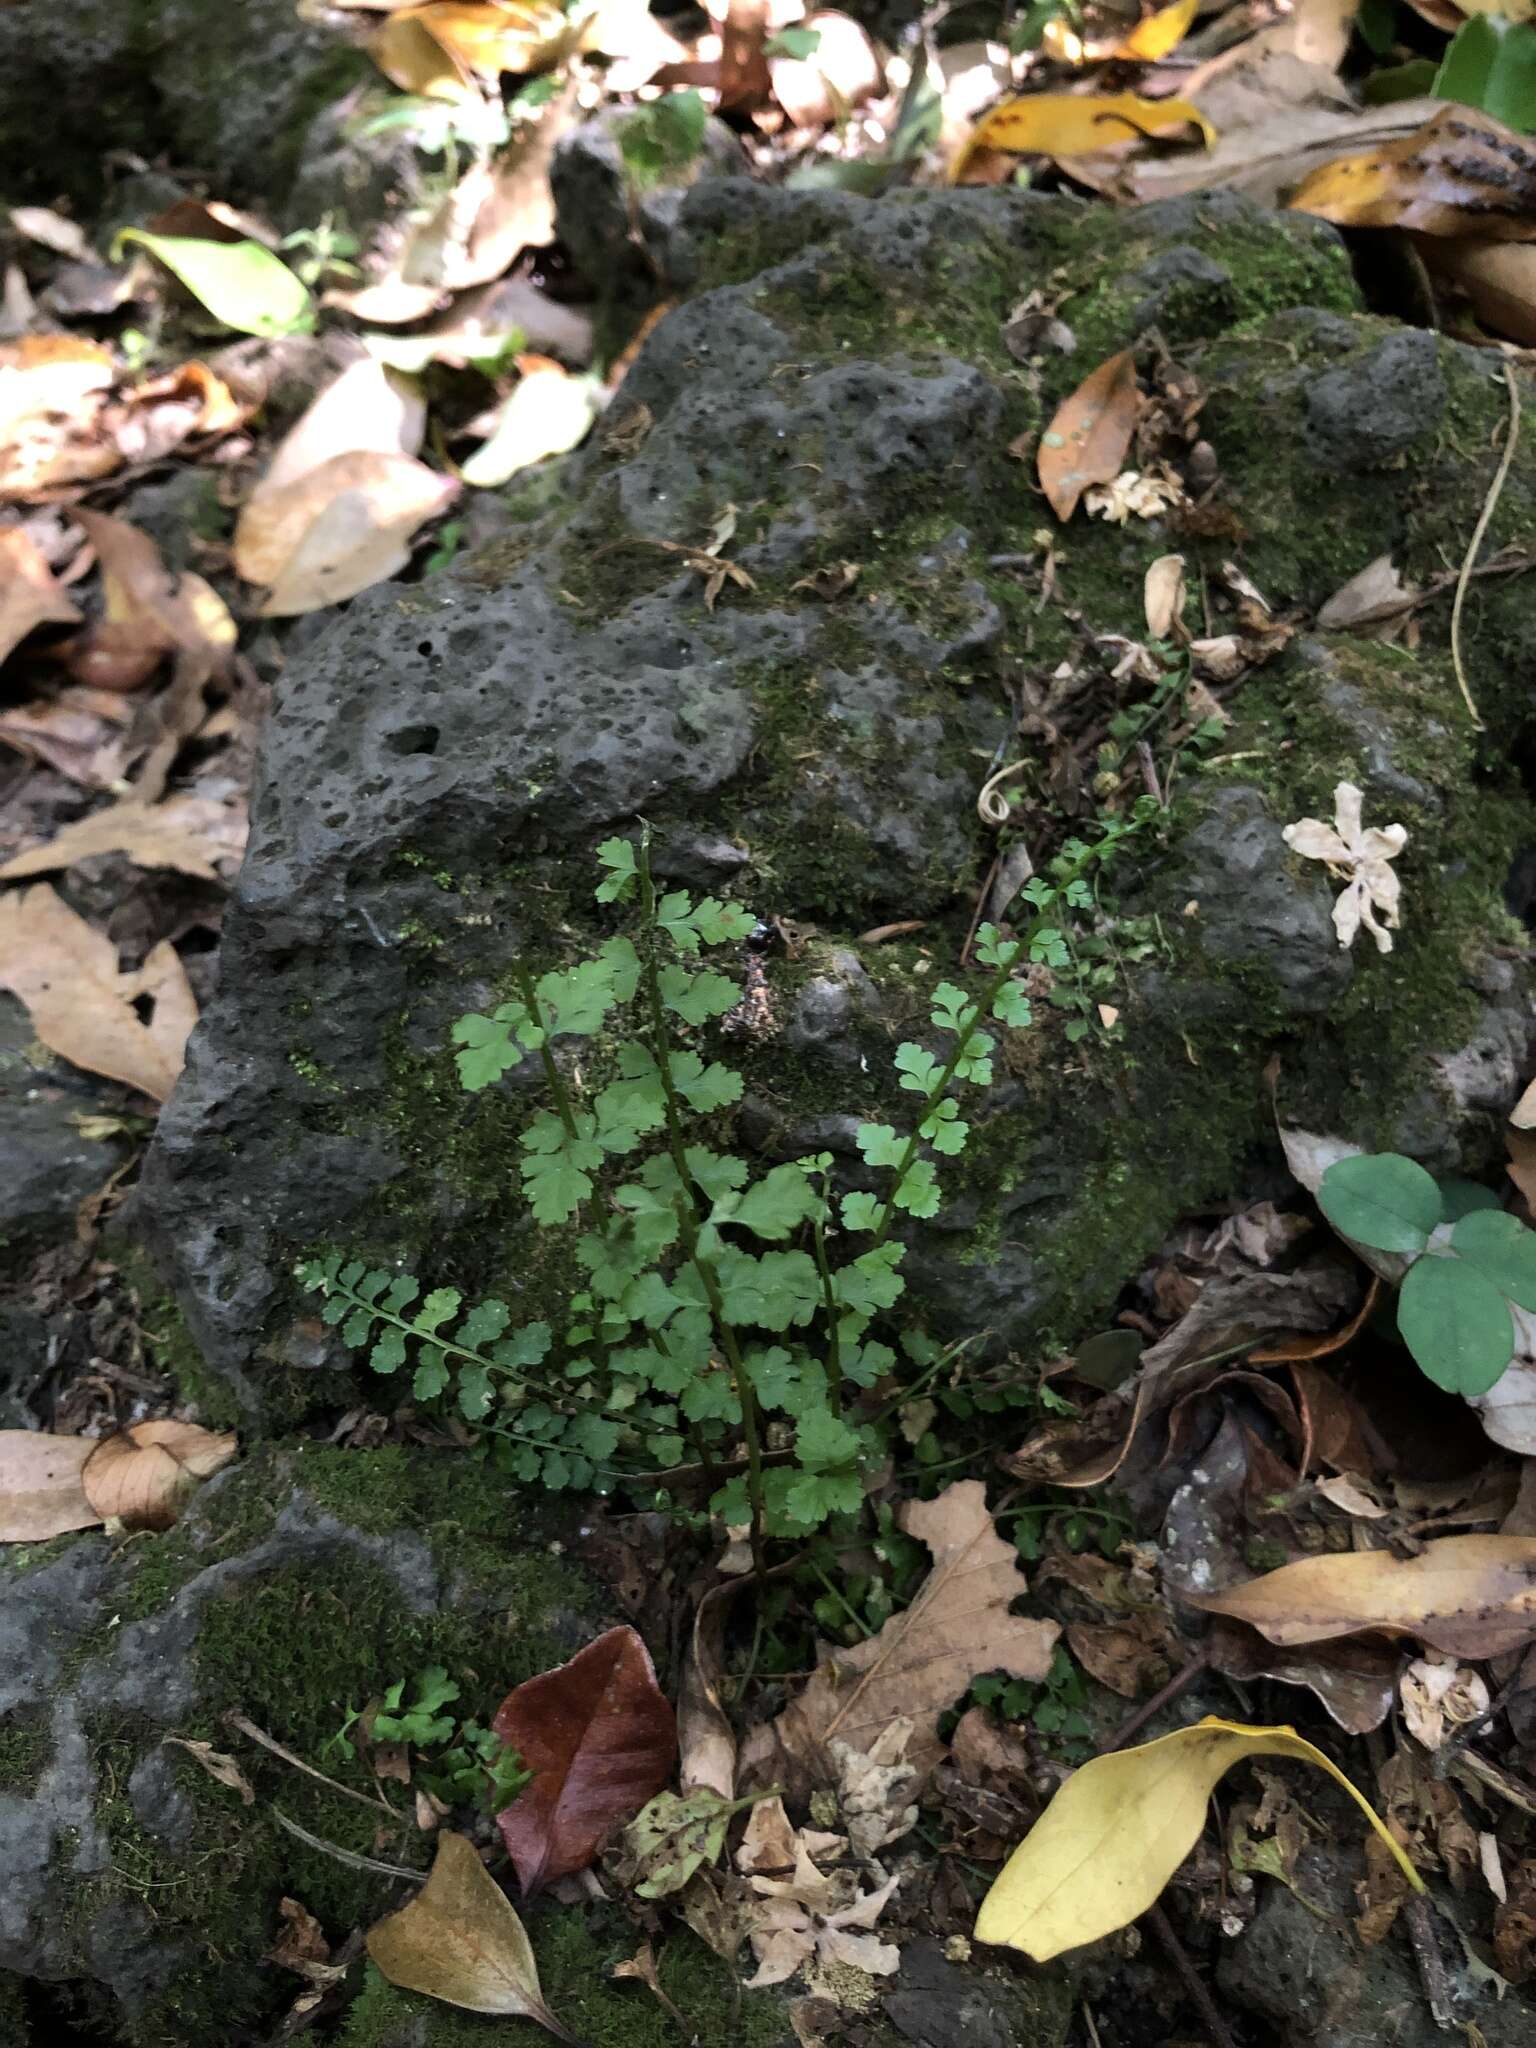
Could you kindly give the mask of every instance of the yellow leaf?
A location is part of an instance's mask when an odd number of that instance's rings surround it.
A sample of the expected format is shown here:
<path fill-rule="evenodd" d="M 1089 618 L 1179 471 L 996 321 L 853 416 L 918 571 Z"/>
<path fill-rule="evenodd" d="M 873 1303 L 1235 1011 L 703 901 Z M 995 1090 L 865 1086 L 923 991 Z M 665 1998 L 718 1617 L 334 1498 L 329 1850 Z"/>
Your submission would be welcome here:
<path fill-rule="evenodd" d="M 1149 62 L 1159 61 L 1175 49 L 1187 33 L 1201 4 L 1201 0 L 1172 0 L 1172 4 L 1166 5 L 1144 20 L 1123 40 L 1114 54 L 1118 57 Z"/>
<path fill-rule="evenodd" d="M 1208 147 L 1215 139 L 1215 132 L 1195 105 L 1176 99 L 1152 101 L 1130 93 L 1107 95 L 1040 93 L 1003 101 L 984 116 L 965 143 L 951 177 L 957 176 L 965 160 L 978 148 L 1066 157 L 1083 154 L 1129 140 L 1154 137 L 1189 125 L 1197 129 Z"/>
<path fill-rule="evenodd" d="M 508 1899 L 485 1869 L 472 1843 L 460 1833 L 441 1832 L 432 1871 L 418 1896 L 370 1930 L 366 1945 L 372 1961 L 391 1983 L 473 2012 L 532 2018 L 562 2041 L 575 2040 L 543 2002 L 535 1958 L 523 1924 Z"/>
<path fill-rule="evenodd" d="M 1254 1727 L 1210 1718 L 1152 1742 L 1091 1760 L 1066 1781 L 997 1879 L 982 1905 L 976 1928 L 977 1940 L 1019 1949 L 1038 1962 L 1099 1939 L 1131 1923 L 1151 1907 L 1201 1834 L 1211 1793 L 1224 1772 L 1247 1757 L 1280 1756 L 1305 1761 L 1325 1770 L 1360 1807 L 1418 1892 L 1425 1889 L 1410 1861 L 1359 1790 L 1324 1754 L 1287 1727 Z"/>

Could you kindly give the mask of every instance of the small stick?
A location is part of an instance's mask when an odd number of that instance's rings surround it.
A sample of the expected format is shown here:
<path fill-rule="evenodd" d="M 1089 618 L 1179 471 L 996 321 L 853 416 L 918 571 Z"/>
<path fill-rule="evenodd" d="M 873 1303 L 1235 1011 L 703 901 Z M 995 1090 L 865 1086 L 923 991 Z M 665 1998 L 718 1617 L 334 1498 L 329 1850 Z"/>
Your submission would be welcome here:
<path fill-rule="evenodd" d="M 343 1785 L 318 1770 L 264 1732 L 239 1711 L 231 1708 L 223 1717 L 226 1723 L 290 1765 L 339 1794 L 370 1809 L 384 1812 L 397 1827 L 407 1825 L 406 1820 L 381 1796 L 371 1797 Z"/>
<path fill-rule="evenodd" d="M 1197 1973 L 1183 1944 L 1162 1906 L 1154 1904 L 1145 1917 L 1157 1936 L 1199 2015 L 1214 2048 L 1235 2048 L 1235 2044 L 1206 1986 Z"/>
<path fill-rule="evenodd" d="M 1509 427 L 1503 453 L 1469 544 L 1456 587 L 1452 610 L 1450 636 L 1453 666 L 1457 682 L 1475 729 L 1480 731 L 1485 728 L 1470 690 L 1461 653 L 1460 638 L 1461 617 L 1467 588 L 1487 527 L 1501 495 L 1515 455 L 1519 433 L 1521 410 L 1518 386 L 1512 366 L 1506 358 L 1503 369 L 1510 404 Z"/>
<path fill-rule="evenodd" d="M 387 1863 L 347 1850 L 309 1832 L 274 1806 L 268 1810 L 281 1827 L 311 1848 L 353 1868 L 419 1884 L 425 1883 L 427 1873 Z"/>
<path fill-rule="evenodd" d="M 1107 1754 L 1123 1748 L 1161 1708 L 1178 1698 L 1210 1665 L 1209 1651 L 1202 1648 L 1166 1683 L 1131 1714 L 1098 1753 Z"/>
<path fill-rule="evenodd" d="M 1456 2024 L 1445 1968 L 1436 1933 L 1430 1900 L 1422 1894 L 1411 1894 L 1404 1903 L 1404 1917 L 1428 2006 L 1435 2026 L 1442 2032 L 1455 2031 Z"/>

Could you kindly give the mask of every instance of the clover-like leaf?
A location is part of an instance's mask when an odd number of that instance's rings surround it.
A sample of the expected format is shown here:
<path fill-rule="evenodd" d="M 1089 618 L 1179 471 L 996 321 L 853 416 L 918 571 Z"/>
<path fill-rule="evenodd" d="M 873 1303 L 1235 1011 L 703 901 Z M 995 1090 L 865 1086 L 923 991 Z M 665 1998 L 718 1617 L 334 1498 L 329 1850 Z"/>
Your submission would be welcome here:
<path fill-rule="evenodd" d="M 1508 1302 L 1493 1282 L 1462 1258 L 1427 1255 L 1416 1260 L 1403 1280 L 1398 1306 L 1398 1329 L 1420 1369 L 1436 1384 L 1452 1392 L 1473 1398 L 1487 1392 L 1507 1369 L 1514 1351 L 1514 1326 Z"/>
<path fill-rule="evenodd" d="M 1344 1236 L 1374 1249 L 1406 1254 L 1422 1252 L 1441 1217 L 1441 1195 L 1432 1177 L 1414 1161 L 1395 1153 L 1355 1155 L 1337 1160 L 1324 1173 L 1316 1197 L 1326 1219 Z"/>
<path fill-rule="evenodd" d="M 1516 1217 L 1499 1209 L 1479 1208 L 1467 1212 L 1456 1222 L 1450 1239 L 1455 1252 L 1493 1284 L 1500 1293 L 1527 1310 L 1536 1310 L 1536 1234 Z"/>

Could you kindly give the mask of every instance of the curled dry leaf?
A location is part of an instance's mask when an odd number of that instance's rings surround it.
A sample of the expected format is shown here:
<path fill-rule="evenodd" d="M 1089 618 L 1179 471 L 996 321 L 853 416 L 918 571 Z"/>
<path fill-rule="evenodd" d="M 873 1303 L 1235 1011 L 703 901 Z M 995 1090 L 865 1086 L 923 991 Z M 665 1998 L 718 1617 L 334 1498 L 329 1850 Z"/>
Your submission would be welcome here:
<path fill-rule="evenodd" d="M 525 1894 L 587 1867 L 607 1837 L 632 1819 L 668 1781 L 676 1752 L 676 1726 L 672 1708 L 659 1690 L 649 1654 L 637 1631 L 623 1626 L 608 1630 L 562 1666 L 523 1683 L 505 1698 L 492 1724 L 499 1739 L 517 1752 L 534 1777 L 518 1799 L 496 1817 Z"/>
<path fill-rule="evenodd" d="M 1454 104 L 1443 107 L 1411 134 L 1360 154 L 1341 157 L 1314 170 L 1289 199 L 1290 207 L 1345 226 L 1404 228 L 1428 235 L 1455 238 L 1470 234 L 1482 240 L 1536 241 L 1536 162 L 1527 140 L 1475 109 Z"/>
<path fill-rule="evenodd" d="M 904 1759 L 925 1774 L 943 1754 L 937 1718 L 963 1695 L 976 1673 L 998 1669 L 1034 1682 L 1046 1677 L 1059 1628 L 1057 1624 L 1012 1614 L 1011 1604 L 1029 1589 L 1015 1548 L 997 1533 L 979 1480 L 952 1485 L 930 1502 L 908 1502 L 897 1512 L 901 1527 L 931 1549 L 935 1565 L 906 1610 L 888 1620 L 878 1635 L 826 1659 L 774 1725 L 778 1742 L 788 1757 L 818 1783 L 835 1783 L 834 1739 L 868 1755 L 891 1724 L 905 1717 L 913 1724 Z"/>
<path fill-rule="evenodd" d="M 1410 609 L 1417 592 L 1403 580 L 1389 553 L 1378 556 L 1336 591 L 1318 611 L 1317 626 L 1328 631 L 1363 631 L 1401 617 Z"/>
<path fill-rule="evenodd" d="M 1295 1646 L 1373 1630 L 1419 1638 L 1430 1647 L 1464 1657 L 1486 1657 L 1517 1648 L 1536 1637 L 1536 1539 L 1501 1535 L 1467 1535 L 1431 1540 L 1417 1556 L 1399 1557 L 1387 1551 L 1325 1554 L 1288 1564 L 1242 1586 L 1207 1594 L 1180 1589 L 1177 1596 L 1188 1604 L 1248 1622 L 1272 1643 Z"/>
<path fill-rule="evenodd" d="M 138 1089 L 159 1103 L 168 1097 L 182 1068 L 186 1041 L 197 1015 L 195 1000 L 179 958 L 168 941 L 156 944 L 139 970 L 124 973 L 118 967 L 116 946 L 69 908 L 48 884 L 0 895 L 0 987 L 9 989 L 26 1006 L 34 1032 L 44 1045 L 72 1063 Z M 149 1022 L 142 1021 L 135 1005 L 146 998 L 151 1006 Z"/>
<path fill-rule="evenodd" d="M 1088 486 L 1116 478 L 1131 443 L 1141 405 L 1133 352 L 1126 350 L 1100 364 L 1059 407 L 1040 440 L 1036 461 L 1040 483 L 1057 517 L 1064 521 L 1071 517 Z"/>
<path fill-rule="evenodd" d="M 1436 1656 L 1415 1659 L 1403 1673 L 1400 1683 L 1404 1719 L 1411 1734 L 1429 1751 L 1441 1749 L 1449 1733 L 1483 1716 L 1488 1711 L 1490 1697 L 1486 1683 L 1474 1669 L 1463 1668 L 1455 1657 Z"/>
<path fill-rule="evenodd" d="M 162 1420 L 141 1422 L 96 1444 L 83 1469 L 82 1484 L 86 1496 L 99 1519 L 119 1519 L 127 1528 L 164 1529 L 174 1525 L 186 1497 L 195 1486 L 224 1467 L 236 1454 L 239 1440 L 231 1433 L 215 1433 L 190 1423 Z"/>
<path fill-rule="evenodd" d="M 238 1794 L 245 1805 L 254 1804 L 255 1791 L 233 1758 L 216 1750 L 206 1741 L 171 1736 L 163 1738 L 163 1745 L 185 1750 L 209 1777 Z M 283 1901 L 285 1907 L 293 1902 Z"/>
<path fill-rule="evenodd" d="M 820 37 L 816 48 L 804 59 L 783 55 L 771 56 L 767 62 L 773 95 L 793 125 L 806 128 L 825 126 L 876 97 L 885 85 L 885 70 L 880 51 L 865 28 L 846 14 L 832 9 L 812 12 L 798 25 Z"/>
<path fill-rule="evenodd" d="M 826 1860 L 842 1846 L 839 1839 L 804 1831 L 792 1837 L 792 1874 L 785 1878 L 755 1874 L 749 1881 L 759 1900 L 748 1929 L 759 1966 L 748 1988 L 781 1984 L 812 1963 L 850 1967 L 872 1975 L 890 1975 L 899 1967 L 899 1950 L 864 1930 L 871 1929 L 901 1880 L 895 1875 L 872 1892 L 861 1892 L 857 1875 L 847 1869 L 825 1873 L 814 1859 Z"/>
<path fill-rule="evenodd" d="M 1004 101 L 990 111 L 973 130 L 951 172 L 952 181 L 960 179 L 971 155 L 982 149 L 1070 158 L 1146 137 L 1170 138 L 1177 130 L 1193 130 L 1208 146 L 1216 136 L 1198 107 L 1180 99 L 1149 100 L 1130 93 L 1103 95 L 1066 93 L 1035 93 Z"/>
<path fill-rule="evenodd" d="M 1330 1759 L 1288 1727 L 1255 1727 L 1209 1718 L 1147 1744 L 1096 1758 L 1070 1776 L 1009 1862 L 984 1900 L 976 1927 L 977 1940 L 1016 1948 L 1040 1962 L 1119 1930 L 1150 1909 L 1205 1827 L 1208 1802 L 1215 1785 L 1230 1767 L 1252 1756 L 1278 1756 L 1303 1760 L 1327 1772 L 1361 1809 L 1396 1857 L 1413 1889 L 1424 1890 L 1415 1870 L 1363 1796 Z"/>
<path fill-rule="evenodd" d="M 86 1498 L 81 1481 L 82 1469 L 97 1445 L 89 1439 L 21 1430 L 0 1430 L 0 1542 L 39 1541 L 97 1524 L 101 1518 Z"/>
<path fill-rule="evenodd" d="M 112 351 L 100 343 L 65 334 L 31 335 L 0 345 L 0 499 L 29 500 L 45 496 L 58 486 L 88 481 L 111 473 L 121 462 L 118 450 L 102 419 L 115 374 Z"/>
<path fill-rule="evenodd" d="M 550 456 L 566 452 L 581 443 L 606 400 L 606 389 L 598 377 L 569 375 L 561 365 L 543 358 L 525 357 L 519 363 L 528 367 L 501 408 L 489 437 L 462 467 L 463 480 L 472 487 L 493 488 Z"/>
<path fill-rule="evenodd" d="M 1145 572 L 1143 593 L 1145 622 L 1149 636 L 1156 640 L 1166 640 L 1182 631 L 1182 616 L 1186 593 L 1185 564 L 1183 555 L 1173 554 L 1157 558 Z"/>
<path fill-rule="evenodd" d="M 63 589 L 29 531 L 20 526 L 0 527 L 0 662 L 38 625 L 78 623 L 82 615 Z"/>
<path fill-rule="evenodd" d="M 531 2018 L 563 2042 L 575 2040 L 544 2003 L 533 1951 L 523 1925 L 508 1899 L 486 1870 L 470 1840 L 447 1829 L 439 1834 L 433 1869 L 418 1896 L 369 1931 L 366 1948 L 374 1964 L 391 1983 L 473 2012 Z"/>

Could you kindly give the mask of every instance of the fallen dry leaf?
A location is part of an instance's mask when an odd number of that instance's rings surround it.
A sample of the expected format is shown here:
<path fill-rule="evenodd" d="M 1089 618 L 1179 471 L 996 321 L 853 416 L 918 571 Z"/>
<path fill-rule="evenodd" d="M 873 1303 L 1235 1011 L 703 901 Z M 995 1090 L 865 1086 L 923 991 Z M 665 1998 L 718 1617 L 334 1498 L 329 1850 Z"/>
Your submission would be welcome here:
<path fill-rule="evenodd" d="M 198 1484 L 221 1469 L 235 1456 L 239 1442 L 233 1433 L 214 1433 L 194 1424 L 167 1420 L 144 1421 L 95 1444 L 80 1475 L 86 1497 L 100 1520 L 118 1519 L 128 1528 L 161 1530 L 174 1526 L 186 1497 Z"/>
<path fill-rule="evenodd" d="M 1400 1688 L 1405 1723 L 1416 1740 L 1428 1751 L 1439 1750 L 1450 1732 L 1482 1717 L 1488 1709 L 1490 1697 L 1486 1683 L 1475 1670 L 1461 1667 L 1455 1657 L 1435 1656 L 1415 1659 L 1402 1674 Z"/>
<path fill-rule="evenodd" d="M 1192 130 L 1208 145 L 1216 135 L 1198 108 L 1182 99 L 1149 100 L 1130 93 L 1106 95 L 1063 93 L 1035 93 L 1004 101 L 990 111 L 972 131 L 951 171 L 951 181 L 961 181 L 966 164 L 979 149 L 1070 158 L 1103 148 L 1107 144 L 1152 137 L 1165 138 L 1178 130 Z"/>
<path fill-rule="evenodd" d="M 659 1690 L 648 1651 L 636 1630 L 622 1625 L 605 1632 L 566 1663 L 513 1689 L 499 1708 L 492 1727 L 500 1740 L 518 1753 L 534 1778 L 517 1799 L 495 1816 L 525 1894 L 559 1878 L 587 1868 L 608 1836 L 631 1820 L 668 1781 L 676 1753 L 676 1726 L 672 1708 Z"/>
<path fill-rule="evenodd" d="M 1186 593 L 1185 564 L 1183 555 L 1164 555 L 1153 561 L 1145 573 L 1143 588 L 1144 615 L 1148 635 L 1155 640 L 1165 640 L 1182 631 L 1182 616 Z"/>
<path fill-rule="evenodd" d="M 248 828 L 243 808 L 188 794 L 153 805 L 131 797 L 63 827 L 53 838 L 0 864 L 0 881 L 11 881 L 61 868 L 101 853 L 120 852 L 145 869 L 169 868 L 210 881 L 220 879 L 220 862 L 227 872 L 240 863 Z"/>
<path fill-rule="evenodd" d="M 0 527 L 0 662 L 38 625 L 78 623 L 82 615 L 61 587 L 30 533 L 20 526 Z"/>
<path fill-rule="evenodd" d="M 759 1988 L 785 1982 L 809 1965 L 852 1967 L 869 1975 L 891 1975 L 900 1966 L 899 1950 L 864 1931 L 872 1927 L 901 1880 L 894 1875 L 872 1892 L 861 1893 L 859 1877 L 849 1869 L 825 1873 L 813 1858 L 825 1860 L 843 1846 L 839 1838 L 804 1831 L 792 1837 L 792 1874 L 785 1878 L 753 1874 L 749 1883 L 760 1898 L 747 1929 L 759 1966 L 748 1987 Z"/>
<path fill-rule="evenodd" d="M 0 1430 L 0 1542 L 39 1541 L 97 1524 L 101 1518 L 86 1498 L 81 1481 L 82 1468 L 96 1447 L 94 1440 L 21 1430 Z"/>
<path fill-rule="evenodd" d="M 233 1758 L 216 1750 L 206 1741 L 171 1736 L 162 1739 L 162 1746 L 176 1747 L 186 1751 L 209 1777 L 238 1794 L 245 1805 L 253 1805 L 255 1798 L 255 1791 Z M 282 1905 L 286 1909 L 293 1902 L 284 1900 Z M 273 1960 L 283 1960 L 274 1955 Z"/>
<path fill-rule="evenodd" d="M 774 1728 L 782 1749 L 825 1785 L 838 1777 L 830 1746 L 835 1740 L 868 1754 L 891 1723 L 905 1717 L 914 1725 L 905 1760 L 924 1772 L 944 1753 L 937 1726 L 939 1715 L 961 1698 L 976 1673 L 998 1669 L 1034 1682 L 1047 1675 L 1059 1625 L 1013 1615 L 1010 1604 L 1028 1590 L 1016 1549 L 999 1535 L 987 1509 L 984 1484 L 964 1480 L 927 1502 L 907 1502 L 897 1513 L 902 1529 L 929 1547 L 935 1566 L 907 1609 L 888 1620 L 878 1635 L 822 1661 L 801 1694 L 779 1717 Z"/>
<path fill-rule="evenodd" d="M 1088 486 L 1108 482 L 1119 474 L 1134 432 L 1141 405 L 1133 351 L 1125 350 L 1099 365 L 1060 406 L 1039 441 L 1037 471 L 1042 488 L 1058 519 L 1069 520 Z"/>
<path fill-rule="evenodd" d="M 1400 1557 L 1386 1551 L 1322 1554 L 1285 1565 L 1246 1584 L 1213 1593 L 1180 1590 L 1177 1596 L 1188 1604 L 1246 1621 L 1274 1644 L 1294 1646 L 1372 1630 L 1418 1638 L 1431 1647 L 1463 1657 L 1482 1658 L 1518 1648 L 1536 1636 L 1536 1539 L 1498 1535 L 1467 1535 L 1430 1540 L 1416 1556 Z"/>
<path fill-rule="evenodd" d="M 196 1017 L 196 1003 L 178 956 L 168 941 L 157 944 L 137 971 L 120 971 L 115 945 L 67 906 L 47 883 L 0 896 L 0 984 L 22 1000 L 38 1039 L 51 1050 L 76 1065 L 136 1088 L 159 1103 L 167 1098 L 182 1068 L 186 1041 Z M 142 1022 L 134 1004 L 147 999 L 152 1007 L 148 1022 Z"/>
<path fill-rule="evenodd" d="M 95 550 L 102 577 L 105 616 L 71 644 L 68 666 L 79 683 L 129 691 L 146 681 L 166 654 L 178 653 L 215 671 L 226 665 L 239 632 L 223 601 L 200 576 L 189 572 L 178 578 L 168 569 L 150 536 L 123 520 L 81 508 L 73 514 Z"/>
<path fill-rule="evenodd" d="M 1344 226 L 1405 228 L 1424 235 L 1519 241 L 1536 241 L 1536 160 L 1527 141 L 1480 111 L 1454 104 L 1443 107 L 1411 134 L 1362 153 L 1342 157 L 1313 171 L 1291 196 L 1289 207 Z"/>
<path fill-rule="evenodd" d="M 719 1686 L 723 1661 L 723 1633 L 726 1614 L 741 1587 L 733 1583 L 712 1588 L 698 1603 L 679 1689 L 677 1721 L 680 1781 L 684 1790 L 707 1789 L 727 1800 L 734 1799 L 737 1745 L 732 1725 L 720 1699 Z"/>
<path fill-rule="evenodd" d="M 1268 1642 L 1255 1631 L 1235 1622 L 1218 1621 L 1209 1637 L 1212 1667 L 1242 1682 L 1266 1677 L 1313 1691 L 1337 1725 L 1350 1734 L 1363 1734 L 1382 1725 L 1394 1707 L 1401 1655 L 1396 1647 L 1380 1636 L 1354 1637 L 1287 1651 Z"/>
<path fill-rule="evenodd" d="M 1423 1891 L 1422 1881 L 1361 1793 L 1324 1754 L 1287 1727 L 1255 1727 L 1209 1718 L 1146 1744 L 1095 1758 L 1069 1777 L 988 1892 L 975 1926 L 978 1941 L 1014 1947 L 1040 1962 L 1119 1930 L 1151 1908 L 1204 1829 L 1211 1792 L 1227 1769 L 1249 1757 L 1271 1755 L 1303 1760 L 1322 1769 L 1360 1806 L 1376 1832 L 1386 1840 L 1414 1889 Z"/>
<path fill-rule="evenodd" d="M 43 760 L 61 776 L 89 789 L 105 789 L 115 777 L 102 766 L 110 735 L 132 722 L 132 711 L 120 695 L 70 685 L 53 696 L 0 711 L 0 742 L 34 759 Z"/>
<path fill-rule="evenodd" d="M 1536 1129 L 1536 1080 L 1525 1088 L 1515 1106 L 1510 1112 L 1508 1120 L 1517 1130 L 1525 1131 Z"/>
<path fill-rule="evenodd" d="M 569 451 L 583 440 L 606 400 L 606 390 L 600 379 L 592 376 L 573 376 L 560 365 L 544 358 L 521 358 L 529 366 L 499 410 L 487 440 L 462 466 L 462 480 L 474 488 L 496 488 L 546 458 Z"/>
<path fill-rule="evenodd" d="M 238 572 L 247 582 L 266 586 L 266 596 L 255 610 L 263 617 L 291 616 L 326 608 L 396 574 L 409 561 L 410 543 L 420 525 L 444 511 L 458 493 L 459 483 L 406 456 L 364 452 L 336 457 L 284 489 L 262 493 L 241 510 L 233 554 Z"/>
<path fill-rule="evenodd" d="M 44 496 L 57 486 L 88 481 L 108 474 L 121 464 L 118 450 L 102 419 L 115 372 L 112 351 L 100 343 L 65 334 L 32 334 L 0 346 L 0 498 L 27 500 Z"/>
<path fill-rule="evenodd" d="M 1403 579 L 1389 553 L 1378 556 L 1336 591 L 1318 611 L 1317 626 L 1328 631 L 1358 631 L 1388 622 L 1409 610 L 1417 593 Z"/>
<path fill-rule="evenodd" d="M 531 2018 L 563 2042 L 576 2041 L 544 2003 L 534 1955 L 524 1927 L 508 1899 L 485 1869 L 472 1843 L 460 1833 L 440 1831 L 432 1871 L 419 1895 L 371 1929 L 367 1938 L 368 1954 L 381 1973 L 392 1983 L 470 2011 Z"/>
<path fill-rule="evenodd" d="M 809 13 L 798 26 L 820 37 L 817 46 L 806 59 L 774 54 L 767 62 L 774 97 L 793 125 L 804 128 L 824 127 L 878 96 L 885 84 L 885 65 L 878 47 L 866 29 L 845 13 L 825 8 Z"/>

